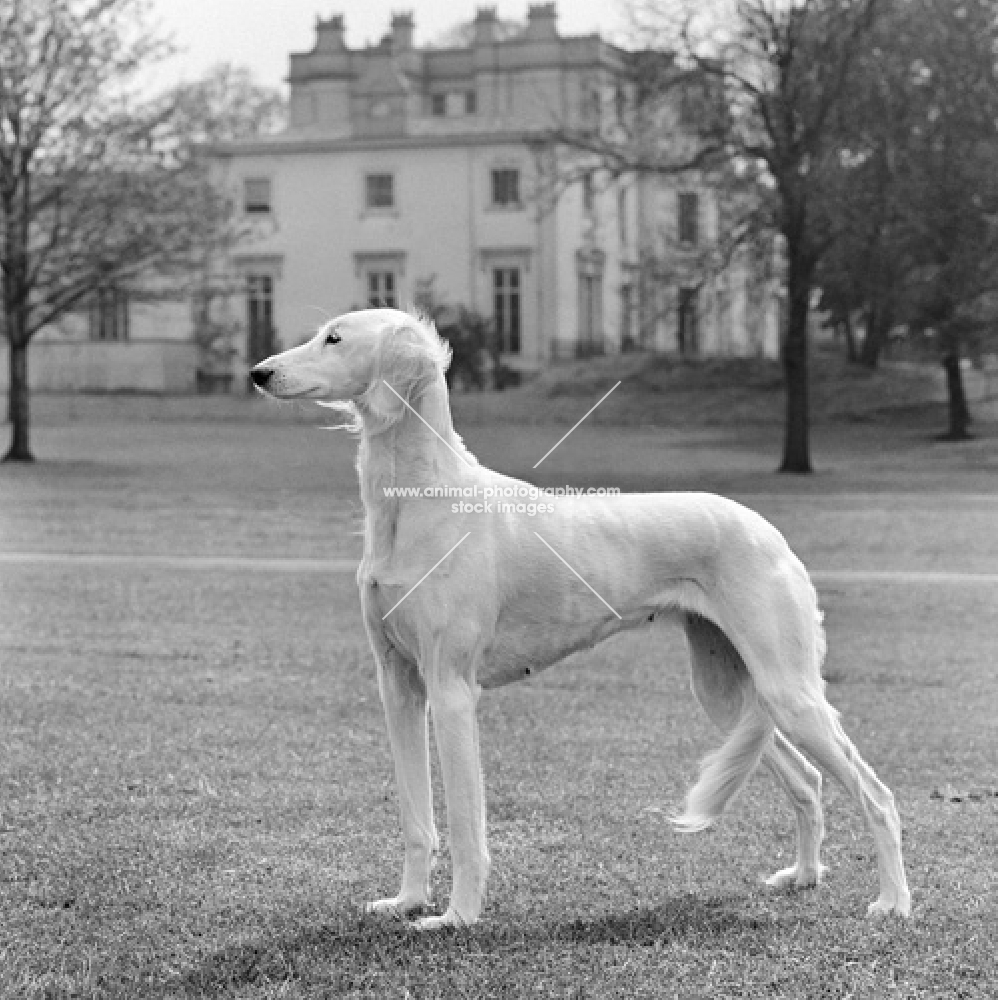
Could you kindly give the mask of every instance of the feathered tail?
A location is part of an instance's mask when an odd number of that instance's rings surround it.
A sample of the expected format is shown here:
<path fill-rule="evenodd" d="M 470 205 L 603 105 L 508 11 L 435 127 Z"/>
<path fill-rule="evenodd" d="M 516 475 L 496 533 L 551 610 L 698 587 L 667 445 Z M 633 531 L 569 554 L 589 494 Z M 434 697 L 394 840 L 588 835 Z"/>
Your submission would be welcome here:
<path fill-rule="evenodd" d="M 753 693 L 751 697 L 747 697 L 743 713 L 721 747 L 710 754 L 704 760 L 698 780 L 688 794 L 683 813 L 670 819 L 678 831 L 684 833 L 699 832 L 711 826 L 741 789 L 758 764 L 774 730 L 774 724 Z"/>

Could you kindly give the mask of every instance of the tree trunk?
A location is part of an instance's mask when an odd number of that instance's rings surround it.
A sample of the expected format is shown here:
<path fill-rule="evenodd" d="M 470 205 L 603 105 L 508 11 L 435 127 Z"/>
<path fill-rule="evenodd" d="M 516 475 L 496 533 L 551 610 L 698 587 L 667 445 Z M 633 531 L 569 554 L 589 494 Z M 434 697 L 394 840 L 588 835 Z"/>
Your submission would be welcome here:
<path fill-rule="evenodd" d="M 808 321 L 811 286 L 808 269 L 788 240 L 788 324 L 783 346 L 783 359 L 786 387 L 785 433 L 783 459 L 779 471 L 789 473 L 812 473 L 809 440 L 808 346 Z"/>
<path fill-rule="evenodd" d="M 893 309 L 888 305 L 881 303 L 872 309 L 869 316 L 866 335 L 863 342 L 860 358 L 862 364 L 871 369 L 876 368 L 890 329 L 893 323 Z"/>
<path fill-rule="evenodd" d="M 955 346 L 944 354 L 942 362 L 946 375 L 948 398 L 949 427 L 947 432 L 941 436 L 942 440 L 956 441 L 970 439 L 969 429 L 970 415 L 964 388 L 959 349 Z"/>
<path fill-rule="evenodd" d="M 11 444 L 2 461 L 33 461 L 29 447 L 28 322 L 28 260 L 30 188 L 26 177 L 20 185 L 19 201 L 6 189 L 0 207 L 2 213 L 2 230 L 4 234 L 2 279 L 3 301 L 3 327 L 9 347 L 9 383 L 8 414 L 12 429 Z"/>
<path fill-rule="evenodd" d="M 847 360 L 851 365 L 859 362 L 859 353 L 856 340 L 856 334 L 852 322 L 851 316 L 847 313 L 842 320 L 842 328 L 844 332 L 847 354 Z"/>
<path fill-rule="evenodd" d="M 27 342 L 9 342 L 9 419 L 12 427 L 11 444 L 2 461 L 34 461 L 29 448 L 29 394 L 27 361 L 28 349 Z"/>

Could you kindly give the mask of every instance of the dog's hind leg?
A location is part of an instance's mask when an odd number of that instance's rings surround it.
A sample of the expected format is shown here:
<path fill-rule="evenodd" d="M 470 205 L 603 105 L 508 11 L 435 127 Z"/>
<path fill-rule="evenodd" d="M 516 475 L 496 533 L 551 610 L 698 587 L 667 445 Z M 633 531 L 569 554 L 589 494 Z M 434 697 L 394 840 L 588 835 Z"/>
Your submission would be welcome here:
<path fill-rule="evenodd" d="M 902 916 L 910 915 L 910 896 L 902 862 L 900 822 L 892 793 L 881 783 L 845 733 L 832 706 L 827 702 L 819 668 L 825 642 L 810 585 L 804 590 L 798 579 L 790 588 L 775 582 L 768 596 L 768 614 L 756 614 L 741 621 L 741 635 L 735 639 L 752 676 L 760 698 L 784 735 L 822 769 L 833 776 L 859 805 L 876 844 L 880 885 L 879 897 L 869 908 L 870 916 L 894 912 Z"/>
<path fill-rule="evenodd" d="M 821 774 L 786 739 L 779 731 L 775 731 L 772 744 L 763 751 L 762 761 L 782 786 L 789 798 L 797 819 L 797 859 L 796 864 L 765 879 L 773 887 L 809 887 L 818 882 L 824 869 L 818 858 L 823 837 L 823 820 L 821 804 Z M 722 732 L 730 733 L 741 715 L 746 697 L 754 697 L 754 688 L 747 670 L 737 651 L 717 625 L 698 615 L 688 614 L 686 618 L 686 636 L 691 659 L 693 693 L 708 716 Z"/>
<path fill-rule="evenodd" d="M 395 648 L 389 648 L 385 656 L 378 658 L 378 680 L 396 772 L 405 851 L 401 889 L 397 896 L 367 904 L 367 911 L 402 916 L 426 906 L 430 899 L 430 881 L 438 840 L 434 822 L 428 744 L 427 691 L 416 665 L 405 659 Z"/>
<path fill-rule="evenodd" d="M 901 850 L 901 827 L 893 795 L 861 757 L 839 722 L 835 711 L 819 692 L 813 700 L 805 701 L 798 696 L 785 697 L 769 695 L 766 702 L 786 733 L 819 765 L 835 777 L 860 806 L 876 844 L 880 885 L 880 896 L 869 908 L 870 916 L 895 912 L 902 916 L 910 915 L 910 896 L 904 871 Z"/>
<path fill-rule="evenodd" d="M 820 848 L 825 833 L 821 801 L 822 779 L 820 772 L 804 758 L 780 731 L 776 729 L 773 745 L 764 753 L 763 762 L 783 787 L 795 812 L 797 828 L 797 859 L 794 865 L 776 872 L 765 879 L 766 884 L 774 888 L 808 888 L 817 885 L 826 869 L 820 861 Z"/>

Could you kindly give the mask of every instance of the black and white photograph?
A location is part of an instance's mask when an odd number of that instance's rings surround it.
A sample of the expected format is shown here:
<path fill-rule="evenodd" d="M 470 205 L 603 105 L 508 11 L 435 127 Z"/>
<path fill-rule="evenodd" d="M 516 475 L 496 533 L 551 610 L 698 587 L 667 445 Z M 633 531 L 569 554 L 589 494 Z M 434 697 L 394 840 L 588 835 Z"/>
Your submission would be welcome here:
<path fill-rule="evenodd" d="M 0 1000 L 602 998 L 988 998 L 998 986 L 998 0 L 300 0 L 0 0 Z"/>

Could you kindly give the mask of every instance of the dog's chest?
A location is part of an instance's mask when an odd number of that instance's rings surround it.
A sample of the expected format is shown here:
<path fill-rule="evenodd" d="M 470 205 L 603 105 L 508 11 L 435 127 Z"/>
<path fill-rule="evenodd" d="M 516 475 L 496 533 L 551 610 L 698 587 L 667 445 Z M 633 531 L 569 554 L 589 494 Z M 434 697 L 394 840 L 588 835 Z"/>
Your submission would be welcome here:
<path fill-rule="evenodd" d="M 369 573 L 358 579 L 364 611 L 368 621 L 378 629 L 390 644 L 409 659 L 414 661 L 418 659 L 417 634 L 416 623 L 404 600 L 410 588 L 401 581 L 396 581 L 384 582 L 375 574 Z"/>

